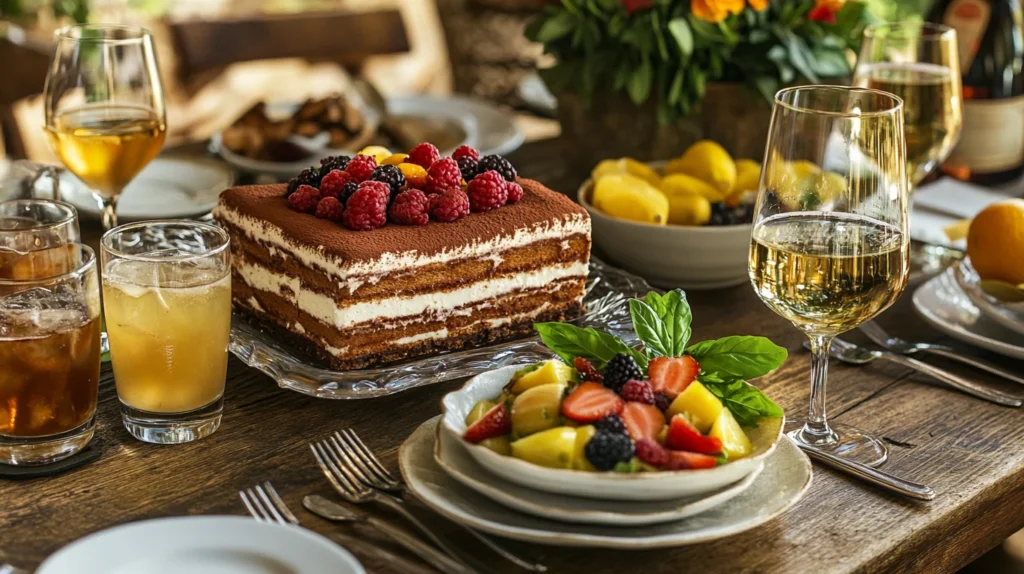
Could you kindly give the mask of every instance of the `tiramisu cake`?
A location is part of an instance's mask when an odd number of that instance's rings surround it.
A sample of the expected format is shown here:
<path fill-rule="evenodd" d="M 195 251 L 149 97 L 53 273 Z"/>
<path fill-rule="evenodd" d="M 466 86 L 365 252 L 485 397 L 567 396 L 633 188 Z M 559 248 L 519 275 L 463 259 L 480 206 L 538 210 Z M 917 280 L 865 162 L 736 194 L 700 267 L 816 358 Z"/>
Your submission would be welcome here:
<path fill-rule="evenodd" d="M 507 162 L 473 156 L 471 162 L 459 158 L 476 154 L 472 149 L 448 158 L 416 156 L 419 145 L 407 155 L 386 153 L 328 160 L 320 170 L 307 170 L 289 184 L 236 187 L 223 192 L 213 216 L 232 236 L 233 299 L 237 308 L 263 326 L 290 333 L 293 339 L 337 369 L 360 368 L 428 354 L 465 348 L 529 333 L 533 322 L 566 320 L 581 313 L 590 249 L 590 221 L 585 211 L 567 198 L 531 180 L 517 178 Z M 357 163 L 372 157 L 373 171 Z"/>

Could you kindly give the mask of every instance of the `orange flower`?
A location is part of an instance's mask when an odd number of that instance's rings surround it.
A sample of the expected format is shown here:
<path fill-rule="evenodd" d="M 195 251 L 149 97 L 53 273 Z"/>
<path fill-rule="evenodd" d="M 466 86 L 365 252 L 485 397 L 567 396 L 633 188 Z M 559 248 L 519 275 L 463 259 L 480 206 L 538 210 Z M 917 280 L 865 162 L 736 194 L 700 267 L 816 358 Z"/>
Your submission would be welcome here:
<path fill-rule="evenodd" d="M 732 14 L 737 14 L 743 11 L 746 6 L 745 0 L 691 0 L 690 8 L 693 14 L 697 17 L 708 22 L 717 23 L 722 21 Z"/>
<path fill-rule="evenodd" d="M 812 21 L 832 24 L 836 24 L 836 15 L 843 7 L 845 0 L 816 0 L 816 4 L 808 13 L 808 18 Z"/>
<path fill-rule="evenodd" d="M 757 11 L 762 11 L 768 8 L 769 0 L 748 0 L 750 7 Z"/>

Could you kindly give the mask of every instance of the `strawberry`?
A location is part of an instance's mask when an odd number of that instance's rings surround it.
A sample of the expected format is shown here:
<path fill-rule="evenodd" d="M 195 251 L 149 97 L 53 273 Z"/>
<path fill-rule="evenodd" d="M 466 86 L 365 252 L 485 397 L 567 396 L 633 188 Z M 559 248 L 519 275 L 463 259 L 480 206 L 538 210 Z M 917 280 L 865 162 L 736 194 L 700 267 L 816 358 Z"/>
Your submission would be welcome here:
<path fill-rule="evenodd" d="M 636 402 L 627 402 L 620 415 L 631 438 L 637 441 L 645 438 L 654 440 L 665 423 L 665 417 L 657 407 L 648 404 Z"/>
<path fill-rule="evenodd" d="M 684 391 L 689 384 L 700 374 L 700 367 L 696 360 L 689 356 L 682 357 L 659 357 L 651 360 L 648 367 L 649 377 L 655 392 L 660 392 L 672 399 Z"/>
<path fill-rule="evenodd" d="M 655 441 L 644 438 L 635 442 L 635 455 L 642 461 L 655 467 L 662 468 L 668 465 L 671 459 L 671 453 Z"/>
<path fill-rule="evenodd" d="M 615 392 L 596 382 L 584 382 L 576 387 L 563 401 L 561 409 L 562 415 L 576 422 L 583 423 L 593 422 L 613 414 L 617 414 L 621 412 L 625 403 Z"/>
<path fill-rule="evenodd" d="M 511 420 L 509 410 L 505 402 L 500 402 L 486 412 L 483 416 L 468 427 L 464 434 L 464 439 L 473 443 L 478 443 L 489 438 L 505 435 L 511 433 Z"/>
<path fill-rule="evenodd" d="M 720 438 L 704 435 L 681 414 L 677 414 L 671 419 L 668 433 L 666 437 L 666 446 L 671 449 L 711 455 L 721 453 L 723 446 Z"/>
<path fill-rule="evenodd" d="M 716 458 L 709 455 L 683 451 L 669 451 L 670 457 L 667 467 L 668 470 L 677 470 L 700 469 L 712 468 L 718 465 Z"/>

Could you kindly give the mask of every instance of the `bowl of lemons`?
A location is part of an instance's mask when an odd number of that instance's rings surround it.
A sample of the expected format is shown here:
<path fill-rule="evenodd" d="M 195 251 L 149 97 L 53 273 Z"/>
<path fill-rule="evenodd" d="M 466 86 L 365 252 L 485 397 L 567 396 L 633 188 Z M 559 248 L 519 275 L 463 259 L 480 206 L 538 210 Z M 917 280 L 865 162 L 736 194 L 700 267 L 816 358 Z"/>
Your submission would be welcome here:
<path fill-rule="evenodd" d="M 644 163 L 631 158 L 610 159 L 600 162 L 578 191 L 578 200 L 592 216 L 593 241 L 603 254 L 614 263 L 661 287 L 682 287 L 688 289 L 713 289 L 735 286 L 748 281 L 747 262 L 755 201 L 761 174 L 761 164 L 751 159 L 733 159 L 723 147 L 709 139 L 694 144 L 678 157 L 665 161 Z"/>

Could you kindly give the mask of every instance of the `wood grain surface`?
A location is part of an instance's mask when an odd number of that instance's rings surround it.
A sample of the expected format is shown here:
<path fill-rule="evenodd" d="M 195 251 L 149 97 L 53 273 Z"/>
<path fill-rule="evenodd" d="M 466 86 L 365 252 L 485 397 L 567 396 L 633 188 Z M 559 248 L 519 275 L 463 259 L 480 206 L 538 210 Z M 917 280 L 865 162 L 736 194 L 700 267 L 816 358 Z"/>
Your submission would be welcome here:
<path fill-rule="evenodd" d="M 897 366 L 879 364 L 862 367 L 835 365 L 831 368 L 828 403 L 831 417 L 886 437 L 892 451 L 885 470 L 933 486 L 939 495 L 930 503 L 911 502 L 890 495 L 817 465 L 812 486 L 806 497 L 785 514 L 750 532 L 703 545 L 638 552 L 547 547 L 507 541 L 508 546 L 548 565 L 551 572 L 753 573 L 894 572 L 952 572 L 987 551 L 1024 524 L 1024 411 L 994 405 L 933 385 Z M 362 527 L 331 525 L 300 509 L 303 495 L 315 493 L 334 498 L 307 445 L 342 427 L 353 427 L 394 471 L 397 449 L 415 427 L 440 412 L 440 397 L 461 385 L 457 380 L 378 399 L 359 401 L 318 400 L 277 388 L 272 380 L 232 358 L 229 369 L 224 420 L 217 434 L 194 444 L 158 447 L 133 440 L 122 427 L 110 371 L 106 366 L 101 386 L 97 436 L 107 449 L 100 460 L 62 476 L 24 481 L 0 481 L 0 555 L 18 566 L 32 568 L 64 544 L 101 529 L 140 519 L 195 514 L 245 514 L 237 490 L 270 479 L 306 525 L 323 534 L 344 533 L 347 545 L 372 572 L 410 572 L 410 567 L 388 565 L 370 557 L 362 547 L 369 544 L 403 552 Z M 761 334 L 790 349 L 790 358 L 778 371 L 756 382 L 792 416 L 804 416 L 809 389 L 809 355 L 801 349 L 802 334 L 762 305 L 748 286 L 689 294 L 694 316 L 694 341 L 734 334 Z M 547 142 L 526 147 L 513 158 L 523 174 L 572 191 L 572 182 L 560 181 L 555 144 Z M 480 559 L 482 572 L 523 572 L 480 549 L 476 541 L 413 502 L 413 509 L 447 538 Z M 893 335 L 932 341 L 939 338 L 913 311 L 908 293 L 879 320 Z M 935 362 L 1008 391 L 1024 391 L 958 366 Z M 1020 363 L 984 353 L 985 358 L 1018 370 Z M 403 527 L 402 520 L 376 508 L 365 508 Z M 849 339 L 864 342 L 864 337 L 852 332 Z"/>

